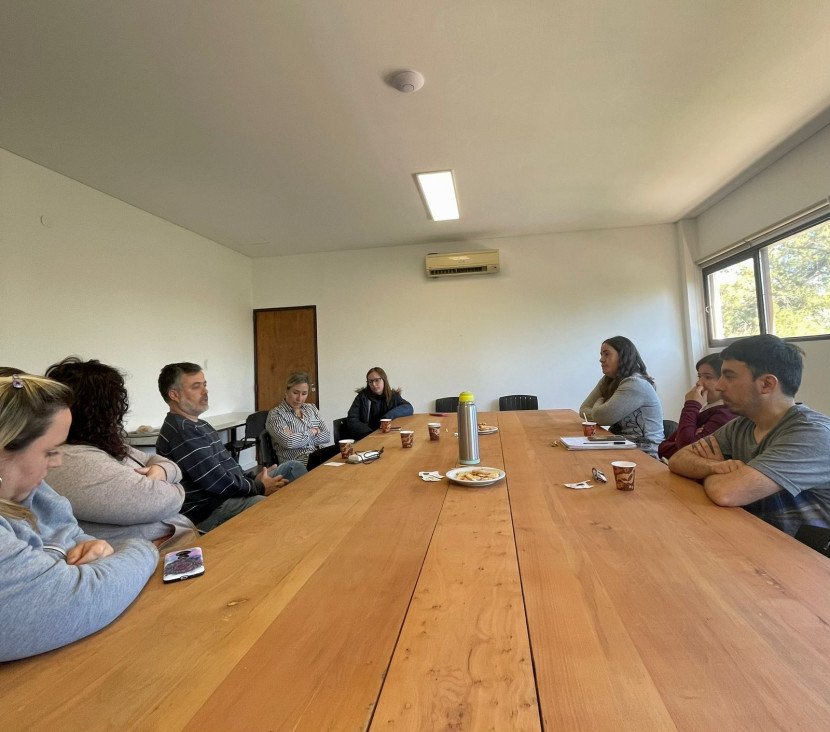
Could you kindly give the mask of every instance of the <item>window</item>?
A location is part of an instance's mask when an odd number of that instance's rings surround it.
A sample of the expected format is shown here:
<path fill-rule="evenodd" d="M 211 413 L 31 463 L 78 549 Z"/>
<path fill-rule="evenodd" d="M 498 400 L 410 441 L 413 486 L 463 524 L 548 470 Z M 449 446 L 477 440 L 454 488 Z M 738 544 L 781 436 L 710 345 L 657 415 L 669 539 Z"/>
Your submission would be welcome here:
<path fill-rule="evenodd" d="M 825 212 L 823 220 L 770 236 L 739 253 L 703 269 L 710 345 L 723 345 L 737 338 L 764 333 L 769 333 L 788 339 L 830 338 L 830 217 Z"/>

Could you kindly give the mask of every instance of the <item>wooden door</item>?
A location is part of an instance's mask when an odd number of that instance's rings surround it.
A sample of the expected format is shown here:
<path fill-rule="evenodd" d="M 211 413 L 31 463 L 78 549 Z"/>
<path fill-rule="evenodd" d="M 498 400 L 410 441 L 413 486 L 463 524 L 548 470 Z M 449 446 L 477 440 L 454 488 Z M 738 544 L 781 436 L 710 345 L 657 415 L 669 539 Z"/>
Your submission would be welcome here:
<path fill-rule="evenodd" d="M 307 402 L 319 406 L 319 394 L 317 382 L 317 353 L 316 306 L 254 310 L 256 410 L 269 410 L 280 403 L 284 397 L 286 379 L 292 371 L 303 371 L 308 373 L 311 380 Z"/>

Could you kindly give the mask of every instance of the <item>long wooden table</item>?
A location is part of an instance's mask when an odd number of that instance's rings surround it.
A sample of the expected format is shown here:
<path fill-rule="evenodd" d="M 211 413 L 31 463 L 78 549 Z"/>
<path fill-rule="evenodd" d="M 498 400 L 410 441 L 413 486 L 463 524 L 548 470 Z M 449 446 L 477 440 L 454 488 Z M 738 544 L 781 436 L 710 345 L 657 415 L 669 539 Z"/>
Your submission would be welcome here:
<path fill-rule="evenodd" d="M 455 414 L 444 418 L 441 441 L 428 442 L 425 414 L 394 421 L 417 430 L 414 449 L 403 450 L 398 432 L 369 435 L 358 448 L 385 447 L 383 458 L 370 465 L 323 466 L 203 538 L 206 572 L 202 578 L 164 586 L 159 571 L 135 603 L 117 621 L 94 636 L 48 654 L 0 666 L 0 726 L 5 730 L 142 730 L 177 731 L 472 730 L 632 730 L 824 730 L 830 726 L 830 561 L 743 511 L 713 506 L 696 483 L 671 475 L 663 465 L 635 450 L 572 452 L 550 444 L 560 436 L 580 434 L 579 416 L 566 410 L 483 414 L 500 432 L 480 437 L 482 464 L 506 469 L 507 479 L 484 489 L 420 481 L 418 470 L 448 470 L 456 465 Z M 634 492 L 615 490 L 610 461 L 633 458 L 638 465 Z M 609 484 L 575 492 L 562 484 L 589 478 L 594 465 L 609 475 Z"/>

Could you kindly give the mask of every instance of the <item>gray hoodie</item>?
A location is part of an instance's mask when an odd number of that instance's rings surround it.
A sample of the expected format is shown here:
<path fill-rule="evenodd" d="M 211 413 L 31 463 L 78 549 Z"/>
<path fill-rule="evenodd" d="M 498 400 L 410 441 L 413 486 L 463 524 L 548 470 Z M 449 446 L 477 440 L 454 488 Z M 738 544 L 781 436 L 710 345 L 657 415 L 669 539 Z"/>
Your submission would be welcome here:
<path fill-rule="evenodd" d="M 61 448 L 62 464 L 49 470 L 46 479 L 55 491 L 69 500 L 75 517 L 83 530 L 116 546 L 126 539 L 137 537 L 153 541 L 174 532 L 173 537 L 160 547 L 186 540 L 195 541 L 198 535 L 192 522 L 180 513 L 185 493 L 179 482 L 183 476 L 175 463 L 158 455 L 149 455 L 129 446 L 127 457 L 120 462 L 100 449 L 87 445 L 65 445 Z M 136 468 L 157 465 L 165 471 L 166 480 L 154 479 L 136 472 Z"/>
<path fill-rule="evenodd" d="M 659 444 L 664 439 L 662 407 L 653 385 L 638 373 L 622 379 L 615 392 L 608 400 L 602 398 L 600 390 L 604 377 L 602 377 L 580 407 L 579 413 L 588 419 L 602 425 L 610 425 L 611 433 L 620 434 L 632 441 L 642 450 L 656 458 Z"/>
<path fill-rule="evenodd" d="M 0 516 L 0 662 L 27 657 L 57 648 L 89 635 L 108 625 L 130 605 L 154 571 L 158 560 L 158 552 L 151 542 L 140 539 L 127 540 L 113 555 L 79 566 L 67 565 L 64 554 L 77 544 L 95 538 L 83 533 L 72 514 L 68 501 L 57 495 L 46 483 L 41 483 L 21 504 L 33 510 L 38 526 L 37 531 L 26 521 Z"/>

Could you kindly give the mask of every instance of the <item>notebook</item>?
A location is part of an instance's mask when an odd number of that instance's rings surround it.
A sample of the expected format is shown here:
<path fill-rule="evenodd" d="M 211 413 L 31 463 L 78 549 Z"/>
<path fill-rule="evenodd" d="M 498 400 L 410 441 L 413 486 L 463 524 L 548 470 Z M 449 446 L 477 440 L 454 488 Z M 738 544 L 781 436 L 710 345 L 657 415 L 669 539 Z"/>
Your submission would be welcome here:
<path fill-rule="evenodd" d="M 586 437 L 582 436 L 574 437 L 566 437 L 562 436 L 560 439 L 561 443 L 569 450 L 597 450 L 620 449 L 626 449 L 637 448 L 636 444 L 626 439 L 615 442 L 601 442 L 591 441 Z"/>

